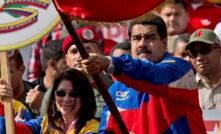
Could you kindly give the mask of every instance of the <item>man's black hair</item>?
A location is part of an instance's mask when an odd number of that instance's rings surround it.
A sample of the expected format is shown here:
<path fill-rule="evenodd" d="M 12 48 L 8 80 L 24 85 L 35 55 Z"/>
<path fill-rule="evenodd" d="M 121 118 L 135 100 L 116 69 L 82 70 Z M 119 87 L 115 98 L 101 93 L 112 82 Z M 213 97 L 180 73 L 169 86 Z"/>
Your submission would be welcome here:
<path fill-rule="evenodd" d="M 49 60 L 53 60 L 58 61 L 65 56 L 64 55 L 64 54 L 61 48 L 63 40 L 51 40 L 47 42 L 45 46 L 43 46 L 42 53 L 42 63 L 41 61 L 43 69 L 43 70 L 47 67 L 47 63 Z"/>
<path fill-rule="evenodd" d="M 163 19 L 159 16 L 155 14 L 150 13 L 146 18 L 139 19 L 131 21 L 128 28 L 128 32 L 129 38 L 131 38 L 132 30 L 133 26 L 138 24 L 145 25 L 153 25 L 157 27 L 157 31 L 160 36 L 161 39 L 167 38 L 167 28 L 165 23 Z"/>
<path fill-rule="evenodd" d="M 113 53 L 115 49 L 129 50 L 131 50 L 131 45 L 130 41 L 126 40 L 127 41 L 124 41 L 120 43 L 119 43 L 112 47 L 109 55 L 112 56 L 113 56 Z"/>

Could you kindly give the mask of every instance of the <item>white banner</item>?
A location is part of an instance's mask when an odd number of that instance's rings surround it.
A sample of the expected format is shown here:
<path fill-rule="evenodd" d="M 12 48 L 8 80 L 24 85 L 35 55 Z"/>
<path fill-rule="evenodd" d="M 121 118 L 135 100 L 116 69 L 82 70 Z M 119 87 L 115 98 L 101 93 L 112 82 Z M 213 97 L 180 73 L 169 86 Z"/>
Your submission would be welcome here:
<path fill-rule="evenodd" d="M 0 51 L 2 51 L 14 49 L 22 47 L 30 44 L 34 42 L 42 37 L 53 29 L 59 21 L 60 19 L 53 5 L 52 1 L 48 0 L 0 0 Z"/>

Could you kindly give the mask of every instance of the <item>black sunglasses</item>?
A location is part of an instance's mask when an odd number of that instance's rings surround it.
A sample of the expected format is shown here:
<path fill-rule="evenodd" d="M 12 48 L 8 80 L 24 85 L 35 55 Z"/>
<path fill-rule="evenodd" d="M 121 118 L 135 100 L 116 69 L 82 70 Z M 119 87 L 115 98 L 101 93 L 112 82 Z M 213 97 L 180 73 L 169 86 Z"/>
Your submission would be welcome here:
<path fill-rule="evenodd" d="M 208 54 L 214 49 L 221 48 L 218 46 L 211 45 L 207 45 L 203 44 L 205 45 L 197 45 L 190 48 L 189 47 L 188 54 L 189 56 L 195 58 L 198 56 L 198 52 L 199 53 L 203 55 L 207 55 Z"/>
<path fill-rule="evenodd" d="M 56 96 L 61 97 L 65 97 L 67 93 L 65 91 L 61 90 L 58 90 L 54 93 L 56 93 Z M 73 91 L 69 93 L 68 92 L 69 97 L 76 98 L 80 96 L 79 93 Z"/>

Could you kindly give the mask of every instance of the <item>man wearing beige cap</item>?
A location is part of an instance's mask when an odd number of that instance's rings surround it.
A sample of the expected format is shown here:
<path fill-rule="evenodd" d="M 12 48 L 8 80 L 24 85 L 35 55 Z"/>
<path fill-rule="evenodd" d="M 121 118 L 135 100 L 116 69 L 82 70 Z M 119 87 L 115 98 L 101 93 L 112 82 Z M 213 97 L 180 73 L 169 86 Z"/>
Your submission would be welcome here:
<path fill-rule="evenodd" d="M 209 29 L 199 29 L 193 33 L 190 38 L 190 40 L 186 48 L 190 57 L 190 60 L 194 67 L 196 71 L 196 79 L 198 83 L 199 93 L 199 97 L 200 105 L 202 109 L 221 109 L 221 68 L 220 64 L 221 60 L 221 42 L 213 31 Z"/>

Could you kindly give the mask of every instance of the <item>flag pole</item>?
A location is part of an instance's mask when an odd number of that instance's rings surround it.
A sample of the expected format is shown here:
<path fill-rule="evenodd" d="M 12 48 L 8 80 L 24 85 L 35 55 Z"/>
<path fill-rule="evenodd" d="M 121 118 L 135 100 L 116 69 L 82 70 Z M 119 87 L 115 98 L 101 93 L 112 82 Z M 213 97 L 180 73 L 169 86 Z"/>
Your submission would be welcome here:
<path fill-rule="evenodd" d="M 129 134 L 129 133 L 123 120 L 120 114 L 111 97 L 109 93 L 108 92 L 107 88 L 104 83 L 103 81 L 98 74 L 92 74 L 92 78 L 93 78 L 98 88 L 98 90 L 102 96 L 108 108 L 120 130 L 122 134 Z M 68 17 L 68 16 L 63 13 L 59 10 L 58 9 L 56 3 L 52 0 L 56 9 L 60 16 L 62 21 L 66 28 L 72 39 L 76 43 L 76 47 L 77 47 L 82 58 L 83 59 L 87 59 L 89 56 L 84 47 L 81 41 L 78 36 L 74 27 Z"/>
<path fill-rule="evenodd" d="M 6 134 L 15 134 L 14 117 L 12 106 L 12 99 L 11 97 L 7 97 L 3 99 L 4 108 L 5 120 Z M 3 52 L 0 52 L 1 74 L 1 78 L 5 80 L 6 80 L 6 82 L 10 84 L 11 87 L 11 82 L 9 66 L 9 61 L 8 56 L 6 51 Z"/>

